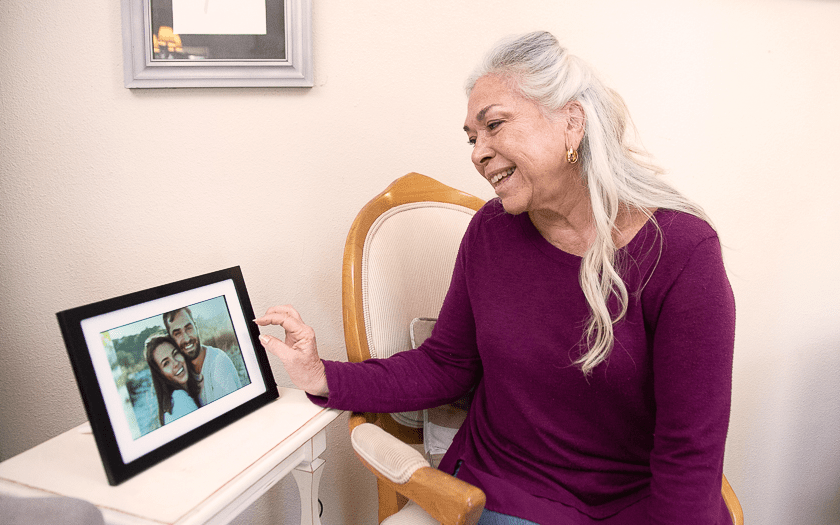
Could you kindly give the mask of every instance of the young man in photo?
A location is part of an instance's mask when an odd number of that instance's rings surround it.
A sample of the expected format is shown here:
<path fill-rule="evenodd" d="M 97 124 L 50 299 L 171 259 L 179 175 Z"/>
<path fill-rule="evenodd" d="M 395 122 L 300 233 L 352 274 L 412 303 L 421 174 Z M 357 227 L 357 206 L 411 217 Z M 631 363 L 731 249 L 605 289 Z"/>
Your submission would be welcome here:
<path fill-rule="evenodd" d="M 200 389 L 199 396 L 200 405 L 204 406 L 236 390 L 241 387 L 237 372 L 230 358 L 220 349 L 202 344 L 199 330 L 188 307 L 185 307 L 163 314 L 163 322 L 168 333 L 177 343 L 180 349 L 191 362 L 194 370 L 198 377 Z"/>

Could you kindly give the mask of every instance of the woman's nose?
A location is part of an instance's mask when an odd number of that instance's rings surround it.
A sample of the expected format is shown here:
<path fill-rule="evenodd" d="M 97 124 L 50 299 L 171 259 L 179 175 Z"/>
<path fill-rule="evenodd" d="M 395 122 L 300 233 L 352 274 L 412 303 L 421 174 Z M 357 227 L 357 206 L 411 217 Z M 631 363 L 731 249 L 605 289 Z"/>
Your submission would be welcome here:
<path fill-rule="evenodd" d="M 472 162 L 477 166 L 484 166 L 492 158 L 494 154 L 493 150 L 489 146 L 486 140 L 476 137 L 474 146 L 471 157 Z"/>

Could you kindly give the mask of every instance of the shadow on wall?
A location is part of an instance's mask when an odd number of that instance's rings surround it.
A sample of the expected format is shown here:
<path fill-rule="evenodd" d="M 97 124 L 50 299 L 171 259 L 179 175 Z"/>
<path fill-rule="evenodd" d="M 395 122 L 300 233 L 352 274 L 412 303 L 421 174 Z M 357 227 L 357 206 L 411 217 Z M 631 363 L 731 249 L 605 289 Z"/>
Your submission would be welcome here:
<path fill-rule="evenodd" d="M 825 516 L 825 523 L 833 525 L 840 524 L 840 489 L 838 489 L 833 500 L 829 502 Z M 838 480 L 838 485 L 840 485 L 840 480 Z"/>
<path fill-rule="evenodd" d="M 781 422 L 778 435 L 781 442 L 780 475 L 775 484 L 777 489 L 783 489 L 785 493 L 768 494 L 782 504 L 780 523 L 795 523 L 805 516 L 812 516 L 827 525 L 840 525 L 840 384 L 840 332 L 826 339 L 809 344 L 791 345 L 791 365 L 787 379 L 782 385 L 783 414 L 788 416 Z"/>

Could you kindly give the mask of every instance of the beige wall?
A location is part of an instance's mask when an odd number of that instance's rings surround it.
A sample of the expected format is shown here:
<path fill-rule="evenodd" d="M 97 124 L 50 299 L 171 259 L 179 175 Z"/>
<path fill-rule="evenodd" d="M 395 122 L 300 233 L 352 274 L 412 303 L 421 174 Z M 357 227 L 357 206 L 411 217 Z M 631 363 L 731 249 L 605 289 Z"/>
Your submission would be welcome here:
<path fill-rule="evenodd" d="M 344 359 L 340 304 L 340 270 L 344 236 L 357 210 L 396 177 L 415 170 L 488 199 L 493 194 L 472 168 L 462 125 L 464 114 L 463 78 L 488 45 L 505 34 L 541 28 L 553 31 L 576 53 L 592 62 L 627 100 L 646 145 L 668 169 L 675 184 L 707 207 L 721 233 L 738 308 L 733 414 L 725 468 L 752 524 L 840 524 L 840 281 L 837 277 L 840 176 L 840 2 L 827 0 L 578 2 L 502 1 L 428 2 L 314 1 L 314 89 L 226 89 L 128 90 L 123 87 L 119 1 L 64 2 L 1 1 L 0 106 L 0 230 L 0 459 L 8 458 L 86 420 L 55 317 L 56 311 L 233 265 L 241 265 L 257 313 L 278 302 L 295 304 L 317 332 L 324 358 Z M 375 496 L 373 480 L 350 454 L 343 417 L 330 428 L 328 464 L 322 487 L 326 524 L 371 522 Z M 294 485 L 286 481 L 239 517 L 238 523 L 293 523 L 297 508 Z M 280 364 L 272 359 L 278 383 L 290 384 Z"/>

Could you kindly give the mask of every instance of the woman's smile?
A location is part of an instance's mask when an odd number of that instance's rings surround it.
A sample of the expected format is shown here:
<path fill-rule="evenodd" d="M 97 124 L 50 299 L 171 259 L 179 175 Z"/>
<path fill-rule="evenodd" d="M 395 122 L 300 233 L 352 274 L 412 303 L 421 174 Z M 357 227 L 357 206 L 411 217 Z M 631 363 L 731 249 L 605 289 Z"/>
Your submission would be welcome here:
<path fill-rule="evenodd" d="M 187 383 L 189 376 L 184 356 L 174 345 L 167 343 L 161 343 L 154 351 L 154 359 L 161 373 L 167 381 L 182 388 Z"/>
<path fill-rule="evenodd" d="M 498 186 L 500 182 L 504 180 L 513 175 L 515 171 L 515 166 L 500 172 L 489 178 L 489 182 L 495 187 L 494 188 Z"/>

